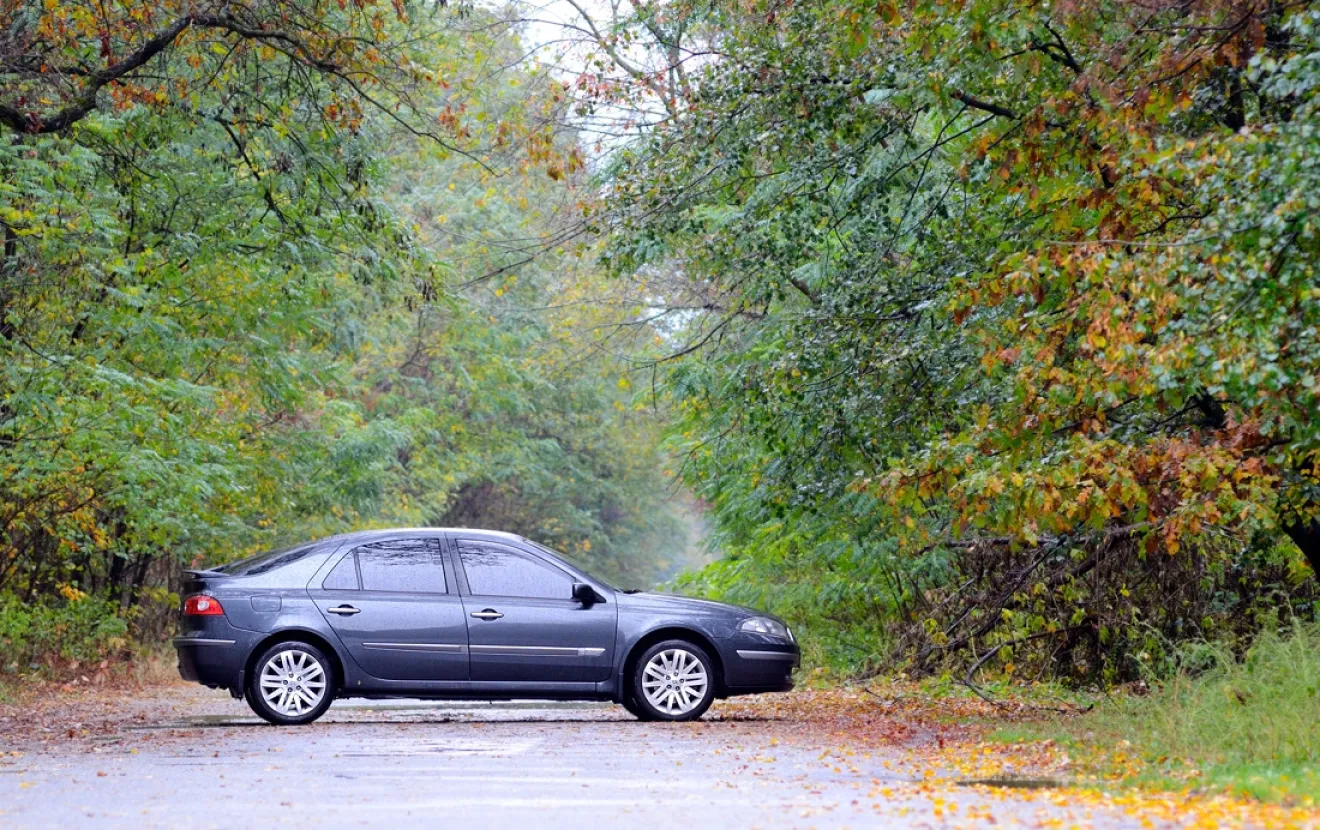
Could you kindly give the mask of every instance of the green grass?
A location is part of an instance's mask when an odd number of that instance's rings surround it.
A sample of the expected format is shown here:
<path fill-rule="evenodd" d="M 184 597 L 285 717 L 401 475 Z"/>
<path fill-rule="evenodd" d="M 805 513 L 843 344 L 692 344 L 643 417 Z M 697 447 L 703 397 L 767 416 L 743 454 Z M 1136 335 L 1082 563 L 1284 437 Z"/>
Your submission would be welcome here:
<path fill-rule="evenodd" d="M 1127 694 L 1102 701 L 1092 713 L 1047 724 L 1018 725 L 998 731 L 994 738 L 1006 742 L 1018 742 L 1031 737 L 1059 737 L 1077 749 L 1092 771 L 1104 776 L 1120 775 L 1126 783 L 1162 787 L 1194 787 L 1227 791 L 1268 801 L 1320 805 L 1320 625 L 1298 626 L 1284 633 L 1264 633 L 1239 660 L 1227 647 L 1203 644 L 1183 650 L 1183 670 L 1152 687 L 1148 694 Z"/>

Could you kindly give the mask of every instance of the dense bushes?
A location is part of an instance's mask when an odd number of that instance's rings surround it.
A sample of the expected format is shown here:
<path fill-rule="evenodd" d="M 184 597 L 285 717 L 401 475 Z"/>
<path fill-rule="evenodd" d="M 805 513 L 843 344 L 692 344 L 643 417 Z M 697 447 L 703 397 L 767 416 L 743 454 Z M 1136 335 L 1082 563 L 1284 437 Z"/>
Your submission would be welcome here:
<path fill-rule="evenodd" d="M 919 675 L 957 667 L 957 677 L 998 646 L 970 680 L 1003 674 L 1025 680 L 1050 679 L 1086 686 L 1164 675 L 1176 669 L 1179 642 L 1213 640 L 1248 641 L 1254 632 L 1286 622 L 1316 620 L 1320 594 L 1307 562 L 1294 545 L 1266 535 L 1245 541 L 1206 541 L 1178 556 L 1144 556 L 1132 540 L 1110 539 L 1093 562 L 1074 549 L 1044 550 L 1027 559 L 1007 546 L 991 544 L 951 552 L 937 547 L 913 558 L 900 555 L 894 542 L 829 539 L 830 528 L 804 521 L 799 525 L 785 522 L 744 548 L 732 546 L 726 558 L 677 581 L 677 588 L 733 602 L 772 608 L 791 621 L 812 662 L 845 673 L 902 670 Z M 994 629 L 1002 634 L 961 662 L 950 660 L 949 651 Z M 1070 583 L 1066 592 L 1041 589 L 1058 573 L 1089 565 L 1083 577 Z"/>
<path fill-rule="evenodd" d="M 39 604 L 28 604 L 11 595 L 0 598 L 0 681 L 15 675 L 61 671 L 73 664 L 87 664 L 119 655 L 129 649 L 133 615 L 124 613 L 118 602 L 101 597 L 89 596 L 66 586 L 64 598 L 46 598 Z"/>

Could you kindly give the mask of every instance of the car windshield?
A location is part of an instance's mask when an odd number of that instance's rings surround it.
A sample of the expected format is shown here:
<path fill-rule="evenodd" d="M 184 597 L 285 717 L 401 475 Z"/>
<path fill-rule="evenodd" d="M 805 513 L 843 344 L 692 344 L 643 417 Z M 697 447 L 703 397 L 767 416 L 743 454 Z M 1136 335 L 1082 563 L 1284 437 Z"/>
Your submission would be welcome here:
<path fill-rule="evenodd" d="M 570 564 L 579 571 L 583 570 L 563 554 L 556 551 L 544 545 L 524 537 L 524 540 L 533 547 L 551 556 L 556 560 Z M 586 574 L 595 582 L 601 586 L 612 591 L 618 591 L 618 589 L 593 574 Z"/>
<path fill-rule="evenodd" d="M 299 560 L 314 550 L 316 543 L 305 543 L 298 545 L 261 553 L 247 558 L 216 567 L 213 571 L 233 576 L 249 576 L 262 574 Z"/>

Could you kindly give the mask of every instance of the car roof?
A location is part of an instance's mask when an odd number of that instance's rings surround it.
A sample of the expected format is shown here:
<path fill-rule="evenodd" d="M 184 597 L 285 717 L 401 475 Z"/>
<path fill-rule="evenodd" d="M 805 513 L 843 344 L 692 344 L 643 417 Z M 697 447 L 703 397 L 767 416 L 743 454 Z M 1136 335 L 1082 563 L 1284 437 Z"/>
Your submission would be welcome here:
<path fill-rule="evenodd" d="M 373 540 L 391 538 L 402 535 L 413 534 L 432 536 L 446 534 L 463 535 L 472 538 L 485 538 L 512 541 L 525 541 L 524 537 L 513 533 L 481 529 L 464 528 L 413 527 L 415 528 L 389 528 L 365 530 L 335 535 L 324 540 L 326 542 L 369 542 Z"/>

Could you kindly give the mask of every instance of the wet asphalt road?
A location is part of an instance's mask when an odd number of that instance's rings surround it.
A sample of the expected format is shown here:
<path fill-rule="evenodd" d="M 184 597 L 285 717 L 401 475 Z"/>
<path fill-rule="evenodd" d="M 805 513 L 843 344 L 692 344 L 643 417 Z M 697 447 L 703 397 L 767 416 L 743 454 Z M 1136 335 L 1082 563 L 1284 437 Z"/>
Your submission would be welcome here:
<path fill-rule="evenodd" d="M 778 741 L 774 721 L 721 721 L 676 725 L 642 724 L 614 706 L 541 704 L 440 704 L 402 701 L 337 703 L 321 721 L 309 727 L 277 728 L 260 724 L 242 704 L 219 696 L 180 705 L 87 743 L 10 756 L 0 768 L 0 826 L 17 827 L 352 827 L 613 828 L 939 827 L 965 823 L 1034 826 L 1043 820 L 1061 825 L 1138 826 L 1122 816 L 1065 810 L 1038 800 L 1006 800 L 975 789 L 948 786 L 933 792 L 905 784 L 924 775 L 899 749 L 846 756 L 800 741 Z"/>

